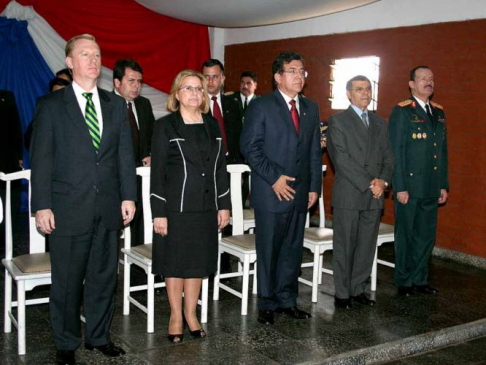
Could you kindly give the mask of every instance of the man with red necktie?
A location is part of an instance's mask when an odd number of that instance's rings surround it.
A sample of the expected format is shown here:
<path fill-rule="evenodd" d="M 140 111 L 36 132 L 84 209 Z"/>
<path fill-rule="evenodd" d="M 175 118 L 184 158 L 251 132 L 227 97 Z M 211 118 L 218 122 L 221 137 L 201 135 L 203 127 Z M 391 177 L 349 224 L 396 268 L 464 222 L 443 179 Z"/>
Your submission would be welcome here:
<path fill-rule="evenodd" d="M 322 183 L 322 158 L 320 144 L 320 127 L 319 110 L 316 103 L 300 95 L 305 83 L 307 72 L 304 67 L 304 60 L 298 53 L 284 52 L 277 57 L 272 66 L 272 72 L 276 89 L 273 93 L 260 97 L 250 103 L 245 113 L 245 121 L 240 142 L 243 155 L 252 169 L 252 205 L 255 210 L 256 227 L 257 275 L 259 303 L 258 323 L 274 324 L 274 313 L 282 313 L 296 319 L 306 319 L 312 316 L 297 307 L 298 287 L 298 277 L 302 260 L 303 238 L 307 209 L 316 202 Z"/>

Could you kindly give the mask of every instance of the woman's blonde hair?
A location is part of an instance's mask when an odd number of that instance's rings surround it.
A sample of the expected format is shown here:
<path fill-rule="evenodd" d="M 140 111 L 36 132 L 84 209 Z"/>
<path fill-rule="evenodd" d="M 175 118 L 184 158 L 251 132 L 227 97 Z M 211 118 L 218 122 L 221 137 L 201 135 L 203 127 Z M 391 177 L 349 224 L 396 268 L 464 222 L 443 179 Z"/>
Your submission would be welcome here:
<path fill-rule="evenodd" d="M 182 71 L 178 73 L 174 80 L 172 84 L 171 90 L 167 102 L 166 109 L 171 112 L 179 111 L 180 104 L 176 97 L 177 92 L 180 90 L 183 80 L 188 77 L 196 77 L 200 79 L 203 89 L 202 97 L 203 99 L 199 109 L 203 113 L 207 113 L 210 107 L 209 98 L 207 90 L 207 81 L 205 77 L 199 72 L 192 70 L 187 69 Z"/>

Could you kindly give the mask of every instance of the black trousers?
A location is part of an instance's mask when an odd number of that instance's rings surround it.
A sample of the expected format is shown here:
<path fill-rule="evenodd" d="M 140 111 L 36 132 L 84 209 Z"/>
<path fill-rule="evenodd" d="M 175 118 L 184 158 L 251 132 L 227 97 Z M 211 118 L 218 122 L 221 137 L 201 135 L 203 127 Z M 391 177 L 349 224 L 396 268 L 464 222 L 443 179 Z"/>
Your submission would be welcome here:
<path fill-rule="evenodd" d="M 131 233 L 131 247 L 145 243 L 144 242 L 144 232 L 143 211 L 142 188 L 142 177 L 137 175 L 137 196 L 136 209 L 135 214 L 133 219 L 130 223 Z"/>
<path fill-rule="evenodd" d="M 92 229 L 85 234 L 77 236 L 62 236 L 50 235 L 50 247 L 52 271 L 52 284 L 50 294 L 50 316 L 54 341 L 58 350 L 75 350 L 81 345 L 81 333 L 80 308 L 83 301 L 83 313 L 86 319 L 85 336 L 85 342 L 94 346 L 104 345 L 110 342 L 109 330 L 115 306 L 114 295 L 116 285 L 118 257 L 117 231 L 110 231 L 105 228 L 99 217 L 93 223 Z"/>
<path fill-rule="evenodd" d="M 306 213 L 300 213 L 293 209 L 286 213 L 276 213 L 255 209 L 256 229 L 257 273 L 257 289 L 259 298 L 258 309 L 267 310 L 274 310 L 278 308 L 288 308 L 296 305 L 298 294 L 298 277 L 302 261 L 303 239 L 306 217 Z"/>

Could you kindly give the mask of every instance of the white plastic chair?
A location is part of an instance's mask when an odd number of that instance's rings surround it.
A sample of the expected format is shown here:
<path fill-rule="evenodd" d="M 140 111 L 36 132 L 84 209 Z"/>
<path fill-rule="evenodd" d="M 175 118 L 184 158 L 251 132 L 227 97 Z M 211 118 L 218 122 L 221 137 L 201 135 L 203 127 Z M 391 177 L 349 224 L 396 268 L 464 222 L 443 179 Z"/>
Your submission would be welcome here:
<path fill-rule="evenodd" d="M 26 292 L 32 290 L 38 286 L 51 284 L 51 273 L 50 254 L 45 252 L 45 237 L 36 229 L 35 219 L 30 210 L 31 189 L 30 180 L 30 169 L 9 174 L 0 173 L 0 179 L 6 182 L 6 207 L 4 216 L 5 218 L 5 257 L 2 261 L 5 268 L 5 293 L 4 316 L 4 333 L 10 333 L 12 322 L 18 331 L 18 355 L 26 355 L 26 321 L 25 314 L 27 305 L 32 305 L 48 303 L 50 298 L 41 298 L 26 300 Z M 11 209 L 11 181 L 25 179 L 29 181 L 29 254 L 13 257 L 13 243 Z M 17 287 L 17 301 L 12 301 L 12 279 Z M 17 307 L 17 317 L 16 319 L 11 308 Z"/>
<path fill-rule="evenodd" d="M 377 245 L 376 249 L 372 268 L 371 281 L 371 290 L 376 292 L 377 284 L 377 265 L 378 263 L 389 267 L 394 268 L 395 264 L 387 261 L 378 259 L 378 249 L 383 243 L 390 242 L 394 242 L 394 226 L 389 224 L 384 223 L 380 223 L 378 236 L 377 239 Z"/>
<path fill-rule="evenodd" d="M 232 208 L 232 213 L 233 235 L 229 237 L 220 238 L 219 247 L 218 270 L 214 278 L 214 285 L 213 300 L 219 300 L 219 289 L 222 289 L 242 299 L 241 315 L 247 315 L 248 303 L 249 280 L 250 274 L 254 274 L 253 287 L 253 293 L 256 294 L 256 259 L 255 234 L 244 234 L 244 230 L 252 228 L 251 224 L 245 226 L 244 218 L 241 183 L 242 173 L 251 170 L 247 165 L 239 164 L 228 165 L 227 169 L 230 174 L 230 185 Z M 222 253 L 227 253 L 238 258 L 243 264 L 243 270 L 238 272 L 221 274 L 219 273 L 220 265 L 220 258 Z M 220 282 L 221 278 L 230 278 L 242 276 L 243 280 L 242 291 L 239 292 Z M 254 270 L 250 270 L 250 264 L 254 263 Z M 254 217 L 253 219 L 253 228 L 254 226 Z"/>
<path fill-rule="evenodd" d="M 323 267 L 323 255 L 325 251 L 333 249 L 333 230 L 325 227 L 324 193 L 323 187 L 321 187 L 321 192 L 319 200 L 319 227 L 306 227 L 304 234 L 304 247 L 310 250 L 313 254 L 313 261 L 302 264 L 301 268 L 312 267 L 313 269 L 313 273 L 312 282 L 299 276 L 299 281 L 304 284 L 312 287 L 312 302 L 317 303 L 317 297 L 318 285 L 322 283 L 322 272 L 332 275 L 334 271 L 324 268 Z M 327 169 L 327 166 L 323 165 L 322 170 L 324 173 Z"/>
<path fill-rule="evenodd" d="M 139 167 L 136 174 L 142 177 L 142 198 L 143 202 L 144 242 L 138 246 L 131 247 L 131 233 L 130 226 L 126 226 L 124 230 L 124 248 L 120 249 L 124 257 L 124 281 L 123 304 L 123 315 L 129 315 L 130 311 L 130 303 L 132 304 L 147 314 L 147 333 L 154 333 L 154 294 L 155 288 L 165 287 L 165 282 L 159 283 L 155 283 L 154 276 L 152 273 L 152 250 L 153 228 L 152 216 L 150 206 L 150 167 Z M 130 286 L 130 274 L 132 263 L 144 270 L 147 276 L 147 285 Z M 206 324 L 207 320 L 208 300 L 208 278 L 204 278 L 202 282 L 202 297 L 198 302 L 201 306 L 201 322 Z M 138 292 L 141 291 L 147 291 L 147 306 L 143 304 L 130 295 L 133 292 Z"/>

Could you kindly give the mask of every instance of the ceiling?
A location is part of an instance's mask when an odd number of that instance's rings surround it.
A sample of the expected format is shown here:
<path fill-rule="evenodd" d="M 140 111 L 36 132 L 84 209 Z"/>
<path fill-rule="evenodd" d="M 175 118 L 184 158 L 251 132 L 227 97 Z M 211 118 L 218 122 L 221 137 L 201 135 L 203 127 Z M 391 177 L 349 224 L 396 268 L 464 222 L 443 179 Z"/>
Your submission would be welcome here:
<path fill-rule="evenodd" d="M 135 0 L 140 4 L 155 12 L 177 19 L 209 26 L 224 28 L 231 28 L 250 27 L 283 23 L 306 19 L 343 11 L 370 4 L 381 0 L 252 0 Z"/>

